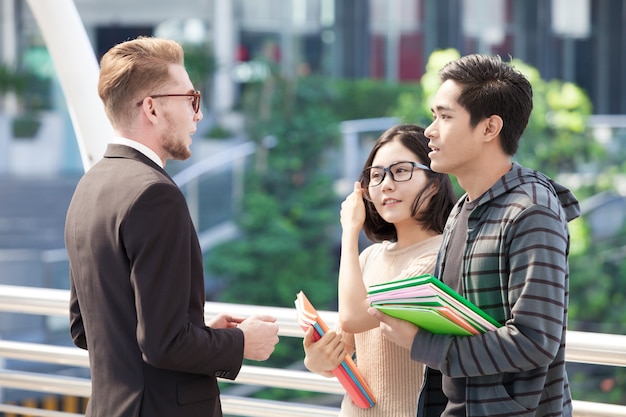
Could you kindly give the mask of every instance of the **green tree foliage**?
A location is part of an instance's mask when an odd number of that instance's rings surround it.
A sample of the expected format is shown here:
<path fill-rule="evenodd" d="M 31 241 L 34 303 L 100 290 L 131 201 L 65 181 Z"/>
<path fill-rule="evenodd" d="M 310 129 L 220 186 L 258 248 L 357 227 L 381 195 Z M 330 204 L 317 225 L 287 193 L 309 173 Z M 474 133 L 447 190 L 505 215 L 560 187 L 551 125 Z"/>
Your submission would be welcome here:
<path fill-rule="evenodd" d="M 570 259 L 571 280 L 570 287 L 571 298 L 570 307 L 570 329 L 577 330 L 616 334 L 626 334 L 625 313 L 624 305 L 626 300 L 626 280 L 622 279 L 626 273 L 626 263 L 624 259 L 626 248 L 622 232 L 621 236 L 601 242 L 594 242 L 583 255 L 573 255 Z"/>
<path fill-rule="evenodd" d="M 542 171 L 551 176 L 555 176 L 564 172 L 575 172 L 589 162 L 603 158 L 604 150 L 600 143 L 593 140 L 587 127 L 587 121 L 592 111 L 590 99 L 582 89 L 573 83 L 556 80 L 545 81 L 540 76 L 536 69 L 518 60 L 512 60 L 513 65 L 528 77 L 533 87 L 533 111 L 527 128 L 520 142 L 520 147 L 516 157 L 520 163 Z"/>
<path fill-rule="evenodd" d="M 14 88 L 14 79 L 13 72 L 9 68 L 4 65 L 0 65 L 0 94 L 5 94 L 10 91 Z"/>
<path fill-rule="evenodd" d="M 357 80 L 332 80 L 331 84 L 337 98 L 333 107 L 333 113 L 337 115 L 340 120 L 350 120 L 403 115 L 405 119 L 409 119 L 414 112 L 415 103 L 421 103 L 421 90 L 418 83 L 390 83 L 372 79 L 359 79 Z M 402 110 L 407 112 L 405 116 L 398 110 L 398 102 L 404 97 L 408 105 Z"/>
<path fill-rule="evenodd" d="M 188 43 L 183 45 L 185 56 L 185 67 L 193 84 L 204 96 L 208 98 L 210 93 L 209 85 L 209 81 L 216 69 L 216 60 L 210 45 L 204 43 L 194 44 Z"/>
<path fill-rule="evenodd" d="M 21 111 L 29 111 L 47 109 L 51 107 L 49 95 L 50 83 L 50 79 L 39 75 L 28 69 L 15 70 L 4 65 L 0 64 L 0 98 L 4 95 L 10 93 L 14 93 L 18 99 Z"/>
<path fill-rule="evenodd" d="M 12 136 L 15 138 L 31 138 L 35 136 L 41 124 L 38 113 L 41 110 L 52 108 L 50 89 L 51 82 L 50 78 L 34 72 L 29 69 L 15 70 L 4 65 L 0 64 L 0 98 L 9 93 L 14 93 L 17 98 L 18 106 L 17 113 L 12 120 Z"/>
<path fill-rule="evenodd" d="M 16 71 L 3 64 L 0 64 L 0 96 L 12 92 L 19 96 L 23 95 L 25 91 L 27 83 L 29 77 L 32 77 L 30 73 Z"/>
<path fill-rule="evenodd" d="M 626 334 L 626 282 L 623 278 L 626 274 L 626 228 L 622 227 L 614 236 L 603 239 L 592 239 L 592 232 L 585 218 L 579 218 L 570 223 L 571 240 L 569 326 L 569 330 L 615 334 Z M 569 369 L 573 398 L 603 403 L 622 404 L 626 403 L 626 393 L 622 388 L 626 380 L 626 369 L 618 367 L 583 365 L 573 364 Z"/>
<path fill-rule="evenodd" d="M 208 269 L 215 275 L 223 277 L 227 285 L 220 299 L 226 302 L 291 307 L 298 291 L 303 290 L 319 309 L 336 309 L 336 282 L 338 263 L 338 198 L 333 191 L 333 178 L 326 173 L 328 151 L 336 150 L 339 136 L 337 129 L 339 121 L 330 109 L 336 97 L 329 84 L 313 78 L 289 80 L 275 74 L 262 83 L 248 87 L 244 105 L 248 135 L 260 146 L 254 168 L 248 171 L 242 211 L 236 218 L 240 237 L 213 248 L 206 260 Z M 300 339 L 283 337 L 269 360 L 255 365 L 287 367 L 302 360 L 303 352 Z M 290 390 L 271 389 L 257 393 L 257 397 L 270 398 L 275 400 L 293 398 L 297 393 Z"/>
<path fill-rule="evenodd" d="M 320 308 L 332 308 L 336 295 L 338 197 L 334 194 L 332 178 L 324 171 L 328 151 L 336 148 L 338 140 L 338 120 L 326 106 L 336 99 L 327 85 L 313 78 L 290 80 L 274 75 L 261 84 L 250 86 L 245 101 L 246 120 L 249 137 L 258 143 L 260 149 L 254 168 L 247 174 L 243 213 L 236 220 L 242 237 L 214 248 L 206 261 L 209 269 L 229 282 L 221 297 L 223 301 L 291 307 L 297 291 L 304 290 Z"/>

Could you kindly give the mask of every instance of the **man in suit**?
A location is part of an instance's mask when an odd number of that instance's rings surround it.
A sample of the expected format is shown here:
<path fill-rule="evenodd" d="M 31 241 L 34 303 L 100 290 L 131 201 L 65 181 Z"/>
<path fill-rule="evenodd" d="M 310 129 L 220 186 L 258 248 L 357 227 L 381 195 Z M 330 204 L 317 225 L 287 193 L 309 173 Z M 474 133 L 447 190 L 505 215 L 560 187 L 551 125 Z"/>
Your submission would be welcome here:
<path fill-rule="evenodd" d="M 93 417 L 222 416 L 217 377 L 235 379 L 244 359 L 265 360 L 270 356 L 278 339 L 275 318 L 268 316 L 240 317 L 222 313 L 205 325 L 204 318 L 205 297 L 201 250 L 183 195 L 163 168 L 167 159 L 184 160 L 190 156 L 191 137 L 201 116 L 199 92 L 195 91 L 184 66 L 183 50 L 177 42 L 161 39 L 143 37 L 113 46 L 102 58 L 98 90 L 116 136 L 108 146 L 103 159 L 87 172 L 78 184 L 67 213 L 65 238 L 70 264 L 70 327 L 74 344 L 89 351 L 92 391 L 86 415 Z"/>

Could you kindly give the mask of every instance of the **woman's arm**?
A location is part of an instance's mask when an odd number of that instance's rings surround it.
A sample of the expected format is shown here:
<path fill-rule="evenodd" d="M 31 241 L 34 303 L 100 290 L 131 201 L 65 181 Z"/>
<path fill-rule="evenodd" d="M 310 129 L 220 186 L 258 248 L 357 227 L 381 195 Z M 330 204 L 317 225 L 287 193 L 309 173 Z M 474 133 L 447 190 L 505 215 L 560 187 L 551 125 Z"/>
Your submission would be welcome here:
<path fill-rule="evenodd" d="M 367 299 L 367 290 L 364 284 L 359 258 L 358 240 L 360 231 L 365 221 L 365 206 L 363 200 L 360 182 L 355 182 L 354 190 L 343 202 L 341 208 L 341 223 L 342 227 L 341 250 L 338 285 L 338 311 L 340 326 L 343 330 L 352 333 L 359 333 L 377 327 L 379 322 L 368 314 L 369 303 Z"/>

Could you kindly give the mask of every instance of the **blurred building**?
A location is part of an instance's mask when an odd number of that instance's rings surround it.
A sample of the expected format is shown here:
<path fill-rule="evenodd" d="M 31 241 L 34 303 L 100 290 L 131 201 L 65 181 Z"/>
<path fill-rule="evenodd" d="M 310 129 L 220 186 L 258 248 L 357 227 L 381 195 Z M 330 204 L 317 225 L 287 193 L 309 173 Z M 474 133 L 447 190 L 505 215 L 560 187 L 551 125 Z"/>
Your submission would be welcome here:
<path fill-rule="evenodd" d="M 418 81 L 422 75 L 429 55 L 436 49 L 454 48 L 465 54 L 478 52 L 518 58 L 537 68 L 545 80 L 555 78 L 574 82 L 586 90 L 592 101 L 594 115 L 626 115 L 626 2 L 622 0 L 187 0 L 180 2 L 161 0 L 74 0 L 77 10 L 84 24 L 97 58 L 115 43 L 141 35 L 163 36 L 199 46 L 215 63 L 214 71 L 204 87 L 207 120 L 235 109 L 246 83 L 264 77 L 269 63 L 274 65 L 285 75 L 321 74 L 332 77 L 384 79 L 390 81 Z M 26 0 L 0 0 L 0 64 L 34 73 L 39 81 L 28 85 L 36 90 L 25 103 L 3 93 L 0 72 L 0 173 L 10 166 L 13 173 L 33 168 L 15 166 L 22 158 L 8 158 L 7 145 L 29 154 L 28 143 L 7 144 L 8 118 L 32 109 L 63 109 L 63 102 L 45 46 Z M 67 169 L 80 168 L 80 164 L 63 162 L 64 155 L 77 159 L 69 118 L 62 113 L 51 116 L 52 128 L 67 138 L 61 144 L 50 144 L 64 151 L 52 161 L 53 152 L 41 154 L 36 167 L 65 164 Z"/>
<path fill-rule="evenodd" d="M 187 0 L 180 2 L 161 0 L 74 0 L 98 56 L 115 43 L 142 34 L 151 35 L 158 31 L 164 35 L 184 37 L 193 42 L 206 41 L 239 83 L 255 75 L 253 70 L 237 65 L 260 58 L 275 60 L 286 74 L 313 72 L 338 77 L 371 77 L 392 80 L 417 80 L 422 75 L 427 57 L 435 49 L 456 48 L 463 54 L 477 52 L 492 53 L 519 58 L 538 68 L 544 79 L 558 78 L 578 83 L 590 94 L 596 114 L 626 114 L 626 3 L 622 0 Z M 2 0 L 0 11 L 2 26 L 1 61 L 17 61 L 20 66 L 29 49 L 38 47 L 37 29 L 29 15 L 27 2 L 23 0 Z"/>

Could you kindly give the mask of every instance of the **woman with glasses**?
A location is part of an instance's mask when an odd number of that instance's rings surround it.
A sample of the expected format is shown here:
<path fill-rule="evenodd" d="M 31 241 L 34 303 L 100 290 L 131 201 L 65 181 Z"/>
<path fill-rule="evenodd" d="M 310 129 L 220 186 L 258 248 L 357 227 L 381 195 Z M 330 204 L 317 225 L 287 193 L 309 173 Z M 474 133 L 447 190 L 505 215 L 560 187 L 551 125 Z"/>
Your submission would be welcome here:
<path fill-rule="evenodd" d="M 339 329 L 326 333 L 319 341 L 314 342 L 312 328 L 306 333 L 303 343 L 306 355 L 304 362 L 309 370 L 329 377 L 347 353 L 355 353 L 358 367 L 376 399 L 376 405 L 368 409 L 358 408 L 346 394 L 341 407 L 340 417 L 369 416 L 402 417 L 416 415 L 417 399 L 423 376 L 423 365 L 411 360 L 407 350 L 382 338 L 379 321 L 368 314 L 367 288 L 372 285 L 433 272 L 444 226 L 455 199 L 451 183 L 447 175 L 434 172 L 430 169 L 428 140 L 424 135 L 424 129 L 414 125 L 399 125 L 385 131 L 375 144 L 365 164 L 360 180 L 354 184 L 354 191 L 342 202 L 341 213 L 342 236 L 338 288 L 339 308 Z M 359 253 L 359 236 L 361 229 L 372 244 Z"/>

